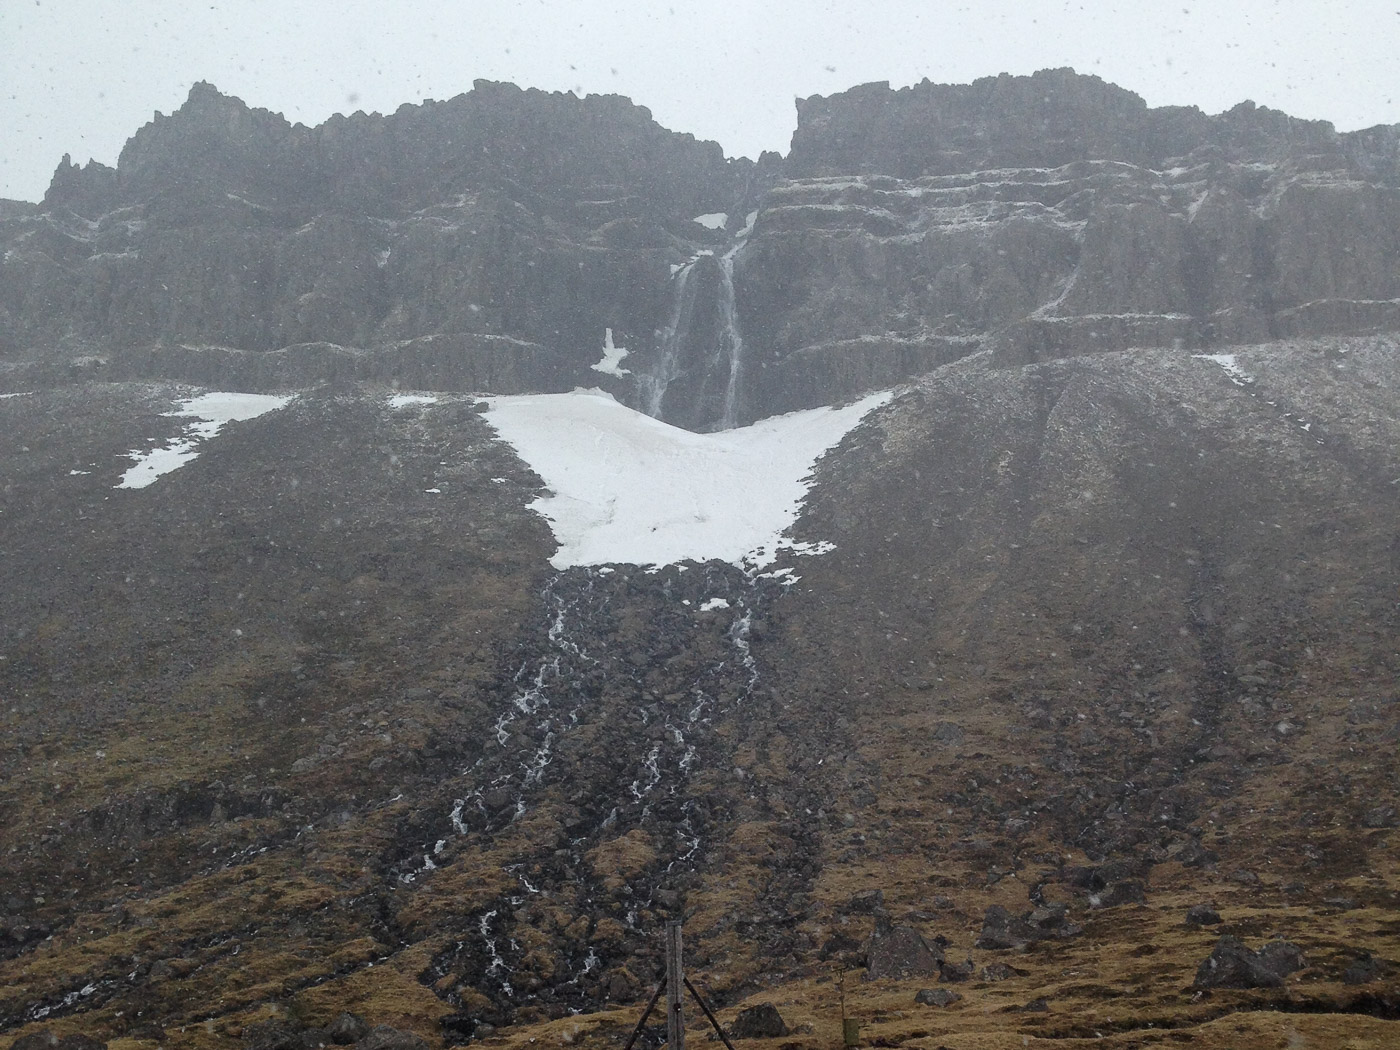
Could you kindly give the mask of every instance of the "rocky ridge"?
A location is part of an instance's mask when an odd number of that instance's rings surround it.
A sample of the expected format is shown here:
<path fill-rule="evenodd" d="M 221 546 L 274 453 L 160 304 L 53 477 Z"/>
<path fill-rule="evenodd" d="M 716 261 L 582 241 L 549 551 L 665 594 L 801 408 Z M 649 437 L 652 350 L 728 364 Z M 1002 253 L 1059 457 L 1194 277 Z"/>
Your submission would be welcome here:
<path fill-rule="evenodd" d="M 158 378 L 265 390 L 343 377 L 460 390 L 562 390 L 592 382 L 693 429 L 715 427 L 726 411 L 695 392 L 736 377 L 742 421 L 876 389 L 987 347 L 1014 362 L 1146 345 L 1204 348 L 1295 336 L 1386 332 L 1397 325 L 1398 144 L 1393 127 L 1346 134 L 1247 104 L 1213 118 L 1185 108 L 1148 109 L 1133 93 L 1059 69 L 956 86 L 925 84 L 895 91 L 879 83 L 801 102 L 791 155 L 727 161 L 718 146 L 664 130 L 624 98 L 551 94 L 483 81 L 459 98 L 304 128 L 197 84 L 183 108 L 136 133 L 115 169 L 63 163 L 38 209 L 12 208 L 1 224 L 0 349 L 23 374 Z M 630 355 L 619 376 L 594 372 L 609 334 Z M 659 375 L 681 379 L 676 398 L 653 397 Z"/>

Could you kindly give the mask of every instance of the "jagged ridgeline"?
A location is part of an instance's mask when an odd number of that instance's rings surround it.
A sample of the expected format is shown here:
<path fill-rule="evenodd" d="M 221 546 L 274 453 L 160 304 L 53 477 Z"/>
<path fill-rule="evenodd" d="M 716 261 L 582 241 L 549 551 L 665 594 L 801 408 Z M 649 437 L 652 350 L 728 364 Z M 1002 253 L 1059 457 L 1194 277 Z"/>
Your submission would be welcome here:
<path fill-rule="evenodd" d="M 683 920 L 688 970 L 733 1031 L 798 1050 L 837 1046 L 844 1013 L 872 1046 L 1139 1046 L 1186 1039 L 1212 1049 L 1395 1045 L 1400 998 L 1400 692 L 1400 129 L 1348 133 L 1246 104 L 1218 116 L 1167 107 L 1062 69 L 963 85 L 867 86 L 800 101 L 790 153 L 746 160 L 662 127 L 626 98 L 551 94 L 484 82 L 457 98 L 302 127 L 198 84 L 181 109 L 138 130 L 114 168 L 62 162 L 43 203 L 0 203 L 0 1050 L 124 1039 L 114 1050 L 302 1050 L 319 1045 L 621 1047 L 662 971 L 660 929 Z"/>
<path fill-rule="evenodd" d="M 1148 109 L 1133 93 L 1063 70 L 956 86 L 866 87 L 801 102 L 791 156 L 725 160 L 720 146 L 662 129 L 645 110 L 618 96 L 573 97 L 484 82 L 458 98 L 303 127 L 197 84 L 183 108 L 140 129 L 115 168 L 61 165 L 41 206 L 5 206 L 0 346 L 9 361 L 40 361 L 46 369 L 273 389 L 340 377 L 399 382 L 402 386 L 515 393 L 601 384 L 628 402 L 701 430 L 875 390 L 991 345 L 1010 362 L 1137 346 L 1208 347 L 1273 338 L 1386 330 L 1400 323 L 1396 191 L 1400 165 L 1395 128 L 1348 133 L 1246 104 L 1215 117 L 1185 108 Z M 627 354 L 618 375 L 594 371 L 608 333 Z"/>

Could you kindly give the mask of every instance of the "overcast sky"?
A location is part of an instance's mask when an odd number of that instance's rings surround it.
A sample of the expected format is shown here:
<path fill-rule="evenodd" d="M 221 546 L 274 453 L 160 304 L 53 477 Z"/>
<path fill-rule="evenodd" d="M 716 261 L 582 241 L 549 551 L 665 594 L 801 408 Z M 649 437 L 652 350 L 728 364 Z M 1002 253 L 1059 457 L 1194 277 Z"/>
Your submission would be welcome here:
<path fill-rule="evenodd" d="M 756 156 L 764 148 L 786 152 L 795 121 L 793 98 L 836 92 L 862 82 L 965 82 L 983 76 L 1068 65 L 1138 92 L 1151 105 L 1192 104 L 1214 114 L 1246 98 L 1302 117 L 1331 119 L 1341 131 L 1400 121 L 1400 0 L 1084 0 L 845 0 L 729 0 L 721 2 L 574 0 L 0 0 L 0 197 L 38 200 L 62 154 L 114 164 L 124 142 L 154 114 L 178 108 L 197 79 L 299 122 L 317 124 L 336 111 L 391 111 L 406 102 L 453 97 L 481 77 L 554 90 L 621 93 L 650 108 L 660 124 L 721 142 L 727 154 Z"/>

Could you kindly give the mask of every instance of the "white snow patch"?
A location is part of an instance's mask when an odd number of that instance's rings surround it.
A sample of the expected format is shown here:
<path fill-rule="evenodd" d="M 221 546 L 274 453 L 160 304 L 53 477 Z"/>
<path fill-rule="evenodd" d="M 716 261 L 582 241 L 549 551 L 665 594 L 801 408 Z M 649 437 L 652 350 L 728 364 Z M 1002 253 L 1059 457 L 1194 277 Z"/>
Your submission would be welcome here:
<path fill-rule="evenodd" d="M 4 399 L 27 396 L 29 396 L 33 393 L 30 391 L 24 391 L 22 392 L 0 393 L 0 399 Z"/>
<path fill-rule="evenodd" d="M 714 255 L 714 249 L 701 249 L 689 258 L 682 264 L 670 264 L 669 269 L 670 275 L 673 276 L 695 264 L 700 258 Z"/>
<path fill-rule="evenodd" d="M 1243 386 L 1255 383 L 1255 378 L 1239 367 L 1236 356 L 1232 354 L 1192 354 L 1193 358 L 1208 360 L 1219 365 L 1235 385 Z"/>
<path fill-rule="evenodd" d="M 832 545 L 796 543 L 782 535 L 796 518 L 814 460 L 892 395 L 880 392 L 843 408 L 822 408 L 769 418 L 749 426 L 703 435 L 679 429 L 628 408 L 600 390 L 577 390 L 568 394 L 490 397 L 486 419 L 543 480 L 550 492 L 531 504 L 549 523 L 561 547 L 550 561 L 556 568 L 623 563 L 655 565 L 714 559 L 761 568 L 771 564 L 781 549 L 818 554 Z"/>
<path fill-rule="evenodd" d="M 630 370 L 620 367 L 621 362 L 629 353 L 628 349 L 614 345 L 613 329 L 609 327 L 605 329 L 605 334 L 602 359 L 590 366 L 592 370 L 602 373 L 622 377 L 630 374 Z"/>
<path fill-rule="evenodd" d="M 727 213 L 706 213 L 693 218 L 692 221 L 705 227 L 711 229 L 719 229 L 724 227 L 728 221 L 728 217 Z"/>
<path fill-rule="evenodd" d="M 784 586 L 790 586 L 798 581 L 802 578 L 797 576 L 791 567 L 783 567 L 769 572 L 757 574 L 756 579 L 772 579 L 779 582 Z"/>
<path fill-rule="evenodd" d="M 704 612 L 727 609 L 730 608 L 730 603 L 724 598 L 717 597 L 708 599 L 699 606 L 699 611 Z"/>
<path fill-rule="evenodd" d="M 401 394 L 390 396 L 388 400 L 391 408 L 397 409 L 413 405 L 421 405 L 434 404 L 438 402 L 437 396 L 420 394 Z"/>
<path fill-rule="evenodd" d="M 129 454 L 135 462 L 123 475 L 116 488 L 144 488 L 161 476 L 174 470 L 197 457 L 200 444 L 215 436 L 226 423 L 254 418 L 283 407 L 292 400 L 291 396 L 264 395 L 230 392 L 211 392 L 179 403 L 179 407 L 164 415 L 194 417 L 196 421 L 186 426 L 183 435 L 164 447 L 145 452 L 134 450 Z"/>

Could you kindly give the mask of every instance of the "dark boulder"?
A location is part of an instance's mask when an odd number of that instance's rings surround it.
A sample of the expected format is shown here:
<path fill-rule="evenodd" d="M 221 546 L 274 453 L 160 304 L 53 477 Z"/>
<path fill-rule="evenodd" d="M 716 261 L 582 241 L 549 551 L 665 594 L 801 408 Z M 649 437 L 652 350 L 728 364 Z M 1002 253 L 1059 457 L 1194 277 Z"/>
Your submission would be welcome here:
<path fill-rule="evenodd" d="M 940 744 L 949 747 L 958 747 L 965 741 L 965 733 L 960 725 L 950 722 L 939 722 L 932 735 L 934 740 Z"/>
<path fill-rule="evenodd" d="M 959 983 L 969 980 L 973 975 L 975 971 L 973 960 L 969 957 L 964 963 L 954 964 L 944 961 L 939 964 L 939 980 L 948 983 Z"/>
<path fill-rule="evenodd" d="M 1342 982 L 1348 985 L 1357 985 L 1369 983 L 1378 980 L 1387 975 L 1391 968 L 1387 962 L 1376 958 L 1368 952 L 1363 952 L 1360 956 L 1351 962 L 1342 974 Z"/>
<path fill-rule="evenodd" d="M 1222 921 L 1220 914 L 1209 904 L 1198 904 L 1188 910 L 1185 917 L 1186 924 L 1196 926 L 1216 925 Z"/>
<path fill-rule="evenodd" d="M 1145 886 L 1140 880 L 1128 879 L 1111 883 L 1103 890 L 1090 898 L 1091 904 L 1095 907 L 1103 908 L 1121 906 L 1127 904 L 1145 904 Z"/>
<path fill-rule="evenodd" d="M 342 1012 L 324 1029 L 330 1041 L 338 1045 L 349 1045 L 357 1042 L 369 1033 L 370 1027 L 363 1018 L 349 1012 Z"/>
<path fill-rule="evenodd" d="M 1064 905 L 1038 907 L 1020 916 L 1015 916 L 999 905 L 992 905 L 985 911 L 982 931 L 975 946 L 986 949 L 1000 949 L 1019 948 L 1033 942 L 1051 939 L 1063 939 L 1075 936 L 1082 932 L 1082 927 L 1068 921 Z"/>
<path fill-rule="evenodd" d="M 899 979 L 918 976 L 931 976 L 937 974 L 944 959 L 941 947 L 929 945 L 916 930 L 908 927 L 894 927 L 881 924 L 872 935 L 868 950 L 867 979 L 895 978 Z"/>
<path fill-rule="evenodd" d="M 1023 972 L 1017 970 L 1004 963 L 994 962 L 983 967 L 978 975 L 982 981 L 997 982 L 1010 979 L 1017 976 L 1024 976 Z"/>
<path fill-rule="evenodd" d="M 916 994 L 915 1001 L 922 1005 L 945 1007 L 963 998 L 960 994 L 952 990 L 939 988 L 940 989 L 922 989 Z"/>
<path fill-rule="evenodd" d="M 788 1035 L 790 1031 L 775 1006 L 770 1003 L 763 1003 L 740 1011 L 729 1028 L 729 1035 L 733 1038 L 742 1039 L 779 1037 Z"/>
<path fill-rule="evenodd" d="M 14 1041 L 10 1050 L 53 1050 L 59 1043 L 58 1039 L 50 1030 L 43 1029 L 22 1037 Z"/>
<path fill-rule="evenodd" d="M 1179 848 L 1169 850 L 1169 857 L 1185 867 L 1209 867 L 1217 863 L 1219 859 L 1218 853 L 1203 846 L 1198 839 L 1192 838 L 1183 843 Z"/>
<path fill-rule="evenodd" d="M 1288 975 L 1306 966 L 1301 952 L 1295 944 L 1282 940 L 1271 941 L 1257 952 L 1249 949 L 1238 939 L 1228 934 L 1221 936 L 1212 952 L 1199 966 L 1193 986 L 1199 989 L 1218 988 L 1258 988 L 1281 987 Z"/>
<path fill-rule="evenodd" d="M 1023 918 L 1011 914 L 1004 906 L 992 905 L 986 909 L 981 934 L 975 943 L 977 948 L 990 949 L 1005 949 L 1021 947 L 1037 939 L 1036 933 Z"/>
<path fill-rule="evenodd" d="M 858 892 L 852 896 L 846 907 L 847 912 L 858 914 L 877 914 L 884 911 L 884 900 L 883 891 L 879 889 L 872 889 Z"/>

